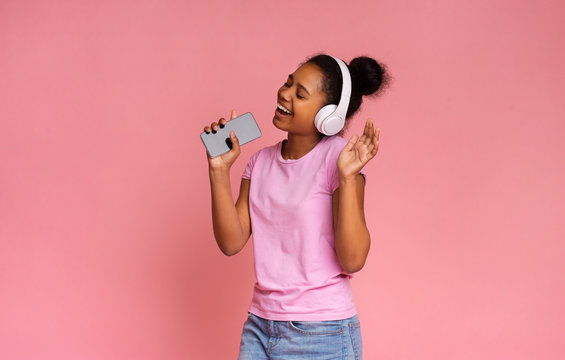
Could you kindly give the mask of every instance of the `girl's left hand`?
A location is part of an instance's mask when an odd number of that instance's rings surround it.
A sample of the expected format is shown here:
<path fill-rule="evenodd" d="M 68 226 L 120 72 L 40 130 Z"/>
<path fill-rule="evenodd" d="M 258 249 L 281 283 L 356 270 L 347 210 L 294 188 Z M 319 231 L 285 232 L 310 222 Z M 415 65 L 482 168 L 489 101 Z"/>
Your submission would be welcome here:
<path fill-rule="evenodd" d="M 339 175 L 342 179 L 354 178 L 369 161 L 378 153 L 379 129 L 374 129 L 373 120 L 369 118 L 366 123 L 363 134 L 360 138 L 356 135 L 352 137 L 343 149 L 338 157 L 337 164 Z"/>

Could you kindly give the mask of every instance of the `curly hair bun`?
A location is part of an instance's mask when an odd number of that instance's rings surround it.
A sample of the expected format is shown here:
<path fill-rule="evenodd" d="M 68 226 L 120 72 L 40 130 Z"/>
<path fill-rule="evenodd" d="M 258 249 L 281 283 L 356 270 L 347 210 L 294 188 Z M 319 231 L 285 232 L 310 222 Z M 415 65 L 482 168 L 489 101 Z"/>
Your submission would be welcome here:
<path fill-rule="evenodd" d="M 370 95 L 377 95 L 385 86 L 388 81 L 388 78 L 385 66 L 374 59 L 373 58 L 361 56 L 353 59 L 348 66 L 351 74 L 353 91 L 365 96 Z"/>

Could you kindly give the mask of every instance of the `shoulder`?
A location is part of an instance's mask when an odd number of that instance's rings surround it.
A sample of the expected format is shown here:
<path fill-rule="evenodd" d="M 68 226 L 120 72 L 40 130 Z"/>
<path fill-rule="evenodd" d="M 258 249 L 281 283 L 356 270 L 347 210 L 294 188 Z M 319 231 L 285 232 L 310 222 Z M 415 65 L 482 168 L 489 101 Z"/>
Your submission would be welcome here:
<path fill-rule="evenodd" d="M 250 161 L 253 160 L 254 162 L 257 158 L 262 157 L 266 157 L 275 156 L 277 152 L 280 147 L 281 142 L 277 143 L 269 146 L 267 146 L 257 151 L 251 156 Z"/>
<path fill-rule="evenodd" d="M 275 158 L 277 150 L 280 148 L 280 142 L 273 145 L 265 147 L 255 152 L 249 159 L 245 170 L 242 178 L 250 179 L 254 168 L 255 168 L 256 163 L 260 163 L 265 161 L 269 161 Z"/>
<path fill-rule="evenodd" d="M 326 147 L 326 150 L 336 150 L 341 151 L 345 146 L 348 142 L 349 141 L 340 136 L 336 135 L 332 136 L 327 136 L 324 142 L 324 147 Z"/>
<path fill-rule="evenodd" d="M 325 162 L 328 191 L 332 193 L 338 188 L 339 184 L 337 165 L 337 160 L 341 152 L 345 146 L 349 141 L 337 135 L 328 137 L 324 142 L 325 150 L 324 152 L 325 156 L 324 162 Z"/>
<path fill-rule="evenodd" d="M 333 159 L 338 159 L 337 158 L 345 146 L 349 141 L 337 135 L 333 136 L 329 136 L 324 142 L 324 148 L 325 146 L 324 153 L 327 155 L 325 156 Z"/>
<path fill-rule="evenodd" d="M 341 150 L 348 142 L 348 140 L 338 135 L 333 135 L 335 136 L 329 136 L 327 141 L 326 142 L 330 144 L 330 146 L 339 148 Z"/>

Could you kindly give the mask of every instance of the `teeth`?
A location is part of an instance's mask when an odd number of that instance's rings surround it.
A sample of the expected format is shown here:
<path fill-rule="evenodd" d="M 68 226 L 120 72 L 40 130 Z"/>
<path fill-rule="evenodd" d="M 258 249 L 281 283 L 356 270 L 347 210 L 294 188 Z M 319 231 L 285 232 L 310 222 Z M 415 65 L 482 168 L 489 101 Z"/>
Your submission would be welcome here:
<path fill-rule="evenodd" d="M 277 104 L 278 109 L 279 109 L 284 112 L 288 114 L 292 114 L 292 112 L 291 111 L 287 109 L 283 106 L 281 104 Z"/>

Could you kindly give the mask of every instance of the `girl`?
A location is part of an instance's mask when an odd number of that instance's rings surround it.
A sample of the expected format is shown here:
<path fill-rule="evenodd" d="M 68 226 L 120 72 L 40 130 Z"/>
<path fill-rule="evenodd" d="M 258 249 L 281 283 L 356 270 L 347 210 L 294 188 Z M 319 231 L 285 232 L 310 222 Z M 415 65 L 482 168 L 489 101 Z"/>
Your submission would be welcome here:
<path fill-rule="evenodd" d="M 317 55 L 300 66 L 278 90 L 273 125 L 287 133 L 287 139 L 259 151 L 251 157 L 242 177 L 239 196 L 234 205 L 230 184 L 230 168 L 241 152 L 235 133 L 229 133 L 233 146 L 229 152 L 215 158 L 208 157 L 212 202 L 213 229 L 217 244 L 224 254 L 233 255 L 241 251 L 253 232 L 256 282 L 252 301 L 242 334 L 239 359 L 361 359 L 362 349 L 360 327 L 349 281 L 351 275 L 363 267 L 369 251 L 370 237 L 364 214 L 364 166 L 377 154 L 379 131 L 368 118 L 361 138 L 355 135 L 348 141 L 339 136 L 326 135 L 339 130 L 341 126 L 328 132 L 320 126 L 318 112 L 328 104 L 346 104 L 345 124 L 359 108 L 364 95 L 379 94 L 387 80 L 384 67 L 373 59 L 365 57 L 354 58 L 348 66 L 329 55 Z M 205 132 L 215 131 L 227 122 L 223 118 L 204 128 Z M 347 96 L 349 83 L 351 95 Z"/>

